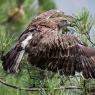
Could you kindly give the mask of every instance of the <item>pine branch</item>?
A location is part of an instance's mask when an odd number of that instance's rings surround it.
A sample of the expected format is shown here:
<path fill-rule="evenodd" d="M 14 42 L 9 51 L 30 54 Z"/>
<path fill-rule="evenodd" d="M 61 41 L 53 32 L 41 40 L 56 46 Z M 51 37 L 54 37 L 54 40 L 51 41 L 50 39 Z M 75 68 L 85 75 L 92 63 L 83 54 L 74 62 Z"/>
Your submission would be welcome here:
<path fill-rule="evenodd" d="M 15 85 L 9 84 L 4 81 L 1 79 L 0 78 L 0 83 L 4 85 L 12 88 L 15 89 L 27 91 L 41 91 L 42 88 L 32 88 L 19 87 Z M 65 87 L 65 89 L 62 85 L 62 87 L 56 88 L 54 88 L 54 90 L 67 89 L 83 89 L 81 87 L 71 86 Z M 43 89 L 47 91 L 48 89 L 47 88 L 43 88 Z"/>
<path fill-rule="evenodd" d="M 86 33 L 87 37 L 87 38 L 92 45 L 95 46 L 95 42 L 94 44 L 92 40 L 91 42 L 91 39 L 89 33 Z"/>

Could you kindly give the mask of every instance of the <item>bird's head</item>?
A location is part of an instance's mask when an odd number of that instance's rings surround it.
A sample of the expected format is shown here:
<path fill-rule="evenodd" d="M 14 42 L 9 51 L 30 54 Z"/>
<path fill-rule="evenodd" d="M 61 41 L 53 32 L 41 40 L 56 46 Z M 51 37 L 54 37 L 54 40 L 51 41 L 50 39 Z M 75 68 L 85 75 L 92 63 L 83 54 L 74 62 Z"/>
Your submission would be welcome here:
<path fill-rule="evenodd" d="M 52 28 L 52 27 L 55 28 L 60 28 L 58 29 L 63 28 L 65 28 L 72 25 L 72 24 L 75 19 L 71 16 L 65 15 L 64 12 L 57 10 L 50 10 L 48 11 L 43 13 L 39 15 L 33 19 L 32 24 L 35 25 L 36 24 L 37 25 L 41 25 Z"/>
<path fill-rule="evenodd" d="M 68 26 L 71 27 L 73 26 L 73 22 L 75 21 L 75 18 L 71 16 L 67 15 L 64 14 L 64 12 L 56 10 L 55 9 L 56 12 L 49 17 L 50 21 L 54 22 L 55 24 L 56 22 L 56 26 L 57 25 L 59 29 L 66 29 Z"/>

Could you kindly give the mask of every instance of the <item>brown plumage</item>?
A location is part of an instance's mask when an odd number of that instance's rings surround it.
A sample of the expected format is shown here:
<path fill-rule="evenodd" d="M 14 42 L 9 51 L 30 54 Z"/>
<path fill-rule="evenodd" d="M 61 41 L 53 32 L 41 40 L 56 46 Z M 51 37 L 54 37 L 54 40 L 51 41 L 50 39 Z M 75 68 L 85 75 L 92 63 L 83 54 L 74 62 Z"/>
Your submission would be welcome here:
<path fill-rule="evenodd" d="M 59 12 L 55 10 L 51 10 L 49 11 L 44 13 L 34 18 L 32 22 L 22 34 L 18 40 L 17 45 L 3 57 L 3 67 L 5 71 L 12 72 L 12 73 L 17 71 L 20 62 L 25 51 L 28 55 L 28 60 L 31 65 L 35 66 L 43 70 L 46 69 L 50 71 L 57 72 L 62 75 L 64 75 L 63 74 L 68 76 L 71 75 L 75 75 L 75 72 L 82 72 L 83 76 L 86 78 L 95 78 L 95 49 L 87 46 L 80 40 L 76 37 L 74 35 L 66 34 L 60 34 L 59 31 L 63 28 L 69 26 L 70 26 L 70 19 L 66 18 L 62 15 L 62 12 Z"/>

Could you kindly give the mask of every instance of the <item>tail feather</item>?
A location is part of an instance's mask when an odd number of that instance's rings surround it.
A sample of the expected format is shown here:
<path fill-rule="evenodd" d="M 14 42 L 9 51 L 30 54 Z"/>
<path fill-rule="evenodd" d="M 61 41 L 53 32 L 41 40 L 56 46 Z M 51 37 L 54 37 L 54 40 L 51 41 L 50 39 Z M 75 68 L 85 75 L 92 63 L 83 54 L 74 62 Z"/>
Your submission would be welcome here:
<path fill-rule="evenodd" d="M 12 50 L 8 52 L 4 57 L 3 55 L 2 62 L 3 60 L 2 66 L 3 64 L 3 69 L 8 72 L 12 73 L 16 73 L 18 71 L 19 65 L 20 62 L 23 56 L 24 52 L 24 50 L 20 51 L 19 51 L 15 48 L 12 49 Z"/>
<path fill-rule="evenodd" d="M 19 40 L 21 41 L 18 41 L 17 45 L 14 47 L 16 48 L 14 48 L 5 55 L 2 60 L 4 62 L 2 64 L 5 71 L 12 73 L 18 72 L 17 71 L 19 67 L 19 64 L 22 58 L 25 51 L 26 46 L 30 43 L 29 42 L 32 38 L 32 33 L 28 32 L 28 33 L 22 35 Z"/>

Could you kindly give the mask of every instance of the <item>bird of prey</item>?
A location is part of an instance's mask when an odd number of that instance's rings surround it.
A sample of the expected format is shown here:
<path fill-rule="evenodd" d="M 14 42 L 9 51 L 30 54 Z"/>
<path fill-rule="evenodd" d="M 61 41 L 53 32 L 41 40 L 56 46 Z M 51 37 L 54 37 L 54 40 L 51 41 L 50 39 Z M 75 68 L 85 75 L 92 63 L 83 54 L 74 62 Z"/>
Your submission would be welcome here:
<path fill-rule="evenodd" d="M 67 75 L 65 76 L 75 75 L 76 72 L 82 73 L 85 78 L 95 78 L 95 49 L 86 45 L 79 39 L 75 36 L 71 34 L 60 34 L 59 31 L 60 31 L 65 27 L 71 26 L 70 25 L 70 23 L 71 21 L 69 16 L 63 16 L 63 13 L 59 11 L 55 10 L 52 10 L 45 12 L 34 18 L 30 24 L 27 28 L 21 35 L 18 40 L 15 47 L 10 50 L 2 59 L 3 62 L 2 63 L 4 70 L 10 73 L 14 73 L 18 71 L 20 63 L 21 60 L 24 54 L 25 54 L 29 55 L 27 57 L 28 62 L 32 65 L 35 66 L 40 69 L 43 70 L 48 69 L 46 70 L 58 73 L 57 72 L 61 75 Z"/>

